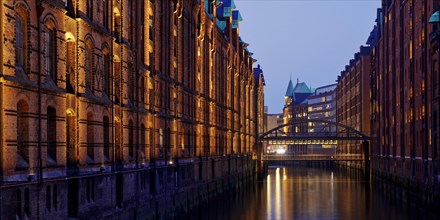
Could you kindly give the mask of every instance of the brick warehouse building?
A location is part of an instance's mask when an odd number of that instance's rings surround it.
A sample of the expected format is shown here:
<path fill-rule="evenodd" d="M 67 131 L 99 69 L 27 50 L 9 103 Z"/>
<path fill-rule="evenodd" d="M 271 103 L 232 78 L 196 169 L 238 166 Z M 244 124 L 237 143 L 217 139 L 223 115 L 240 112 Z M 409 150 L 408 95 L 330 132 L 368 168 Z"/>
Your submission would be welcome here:
<path fill-rule="evenodd" d="M 431 48 L 429 37 L 433 27 L 428 22 L 431 15 L 437 10 L 439 1 L 430 1 L 414 0 L 400 2 L 382 1 L 382 8 L 378 15 L 376 29 L 373 33 L 375 38 L 372 51 L 372 80 L 372 88 L 376 91 L 372 92 L 372 125 L 373 131 L 372 135 L 371 158 L 374 170 L 382 176 L 392 179 L 398 182 L 407 182 L 411 188 L 427 190 L 432 192 L 436 181 L 438 187 L 438 174 L 433 162 L 438 160 L 438 111 L 430 104 L 434 101 L 432 93 L 439 84 L 430 77 L 439 74 L 432 64 L 437 62 Z"/>
<path fill-rule="evenodd" d="M 354 59 L 350 60 L 349 65 L 346 66 L 344 71 L 342 71 L 340 76 L 338 76 L 336 93 L 337 99 L 337 114 L 336 121 L 341 124 L 351 127 L 369 136 L 370 134 L 370 47 L 366 46 L 361 46 L 359 52 L 355 54 Z M 362 153 L 361 145 L 361 141 L 338 141 L 338 144 L 336 152 L 338 154 L 358 154 Z"/>
<path fill-rule="evenodd" d="M 88 217 L 105 218 L 133 218 L 169 213 L 169 204 L 190 206 L 205 199 L 215 191 L 221 191 L 227 185 L 244 179 L 251 174 L 254 164 L 250 155 L 254 150 L 255 137 L 262 129 L 264 105 L 263 72 L 259 67 L 254 71 L 253 64 L 254 60 L 239 36 L 239 23 L 241 17 L 232 0 L 220 4 L 208 0 L 132 1 L 108 0 L 97 1 L 87 0 L 6 0 L 0 6 L 0 34 L 3 44 L 0 56 L 3 63 L 0 73 L 0 185 L 0 218 L 5 219 Z"/>

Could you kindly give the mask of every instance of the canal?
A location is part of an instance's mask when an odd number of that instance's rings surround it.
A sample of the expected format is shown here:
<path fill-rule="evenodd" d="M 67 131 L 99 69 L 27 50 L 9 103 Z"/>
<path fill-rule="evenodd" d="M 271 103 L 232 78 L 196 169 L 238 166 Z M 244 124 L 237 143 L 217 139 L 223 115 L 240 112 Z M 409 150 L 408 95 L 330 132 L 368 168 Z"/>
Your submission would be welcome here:
<path fill-rule="evenodd" d="M 365 181 L 362 175 L 346 169 L 337 168 L 321 168 L 299 165 L 291 165 L 287 166 L 270 166 L 266 180 L 237 191 L 230 192 L 207 204 L 194 210 L 187 215 L 178 217 L 178 219 L 302 219 L 389 219 L 435 219 L 434 216 L 428 215 L 421 209 L 406 204 L 397 199 L 386 197 L 386 193 L 373 188 L 369 182 Z"/>

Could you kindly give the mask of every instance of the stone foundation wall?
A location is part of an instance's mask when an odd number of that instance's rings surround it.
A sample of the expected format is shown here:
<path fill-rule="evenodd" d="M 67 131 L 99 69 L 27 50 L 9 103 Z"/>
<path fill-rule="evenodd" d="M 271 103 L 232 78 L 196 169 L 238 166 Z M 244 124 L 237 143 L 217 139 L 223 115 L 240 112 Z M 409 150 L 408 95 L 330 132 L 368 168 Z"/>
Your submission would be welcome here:
<path fill-rule="evenodd" d="M 152 166 L 137 170 L 116 172 L 105 172 L 88 176 L 73 177 L 64 179 L 56 179 L 39 183 L 33 182 L 12 186 L 2 186 L 0 193 L 0 219 L 53 219 L 158 219 L 172 217 L 188 211 L 233 188 L 237 189 L 254 178 L 255 163 L 249 155 L 239 156 L 223 157 L 206 159 L 200 158 L 194 161 L 163 166 Z"/>

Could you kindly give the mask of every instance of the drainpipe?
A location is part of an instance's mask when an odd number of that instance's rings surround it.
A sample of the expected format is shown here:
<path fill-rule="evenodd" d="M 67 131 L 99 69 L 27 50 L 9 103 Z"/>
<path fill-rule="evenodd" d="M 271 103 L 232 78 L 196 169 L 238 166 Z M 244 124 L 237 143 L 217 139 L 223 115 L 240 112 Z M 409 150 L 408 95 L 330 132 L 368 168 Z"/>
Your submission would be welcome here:
<path fill-rule="evenodd" d="M 39 70 L 38 83 L 38 183 L 41 184 L 43 180 L 42 163 L 42 151 L 41 142 L 42 136 L 41 132 L 42 128 L 42 118 L 41 113 L 42 115 L 41 106 L 42 108 L 41 101 L 42 101 L 41 94 L 41 78 L 42 74 L 41 63 L 41 29 L 40 18 L 44 9 L 41 4 L 41 1 L 37 1 L 37 17 L 38 33 L 37 37 L 38 41 L 38 66 Z"/>
<path fill-rule="evenodd" d="M 139 115 L 139 111 L 141 106 L 139 104 L 139 100 L 141 96 L 139 96 L 139 86 L 138 75 L 140 55 L 137 53 L 138 49 L 138 42 L 140 42 L 139 35 L 139 30 L 140 29 L 136 28 L 135 40 L 136 44 L 137 45 L 133 46 L 134 42 L 130 42 L 133 52 L 135 55 L 135 72 L 134 81 L 135 83 L 131 86 L 137 85 L 134 89 L 135 93 L 133 97 L 136 101 L 133 103 L 135 107 L 136 111 L 136 157 L 135 161 L 136 165 L 136 169 L 139 169 L 140 144 L 139 143 L 140 136 Z M 131 7 L 130 6 L 131 10 L 135 10 L 135 15 L 136 19 L 134 19 L 134 23 L 137 28 L 139 19 L 138 21 L 139 8 L 143 8 L 141 7 L 136 7 L 137 6 L 141 6 L 135 3 L 135 7 L 135 8 Z M 133 6 L 133 2 L 127 2 Z M 128 27 L 132 29 L 134 28 L 132 27 Z M 133 41 L 133 37 L 131 37 L 132 39 Z"/>
<path fill-rule="evenodd" d="M 114 57 L 114 45 L 113 38 L 112 36 L 112 41 L 110 45 L 111 56 L 108 56 L 111 58 L 111 62 L 109 62 L 111 67 L 109 72 L 113 76 L 110 78 L 114 80 L 112 80 L 109 94 L 111 102 L 111 119 L 112 125 L 111 127 L 112 137 L 111 139 L 113 143 L 112 146 L 112 158 L 110 158 L 112 165 L 112 172 L 114 173 L 116 169 L 116 147 L 115 118 L 115 106 L 116 108 L 115 99 L 115 84 L 116 78 L 114 77 L 116 73 L 116 71 L 114 71 L 115 66 Z M 113 5 L 114 4 L 110 3 L 111 12 L 109 18 L 110 16 L 110 21 L 108 21 L 108 25 L 107 27 L 110 34 L 112 34 L 114 21 Z M 110 10 L 107 7 L 106 10 Z"/>

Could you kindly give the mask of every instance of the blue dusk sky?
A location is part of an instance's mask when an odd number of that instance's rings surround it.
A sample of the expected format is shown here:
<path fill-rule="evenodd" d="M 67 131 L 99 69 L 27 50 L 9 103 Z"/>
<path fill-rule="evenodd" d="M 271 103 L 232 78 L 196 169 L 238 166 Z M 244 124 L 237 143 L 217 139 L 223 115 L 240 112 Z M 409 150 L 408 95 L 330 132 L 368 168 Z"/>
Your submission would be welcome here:
<path fill-rule="evenodd" d="M 284 97 L 290 76 L 295 85 L 297 79 L 315 88 L 334 83 L 340 73 L 359 50 L 360 46 L 365 44 L 375 23 L 377 9 L 381 4 L 381 0 L 235 0 L 236 5 L 244 20 L 240 24 L 240 34 L 243 40 L 250 44 L 249 50 L 254 53 L 253 57 L 258 60 L 256 64 L 260 64 L 263 70 L 266 82 L 265 93 L 265 105 L 269 107 L 269 113 L 281 113 L 284 103 Z"/>

